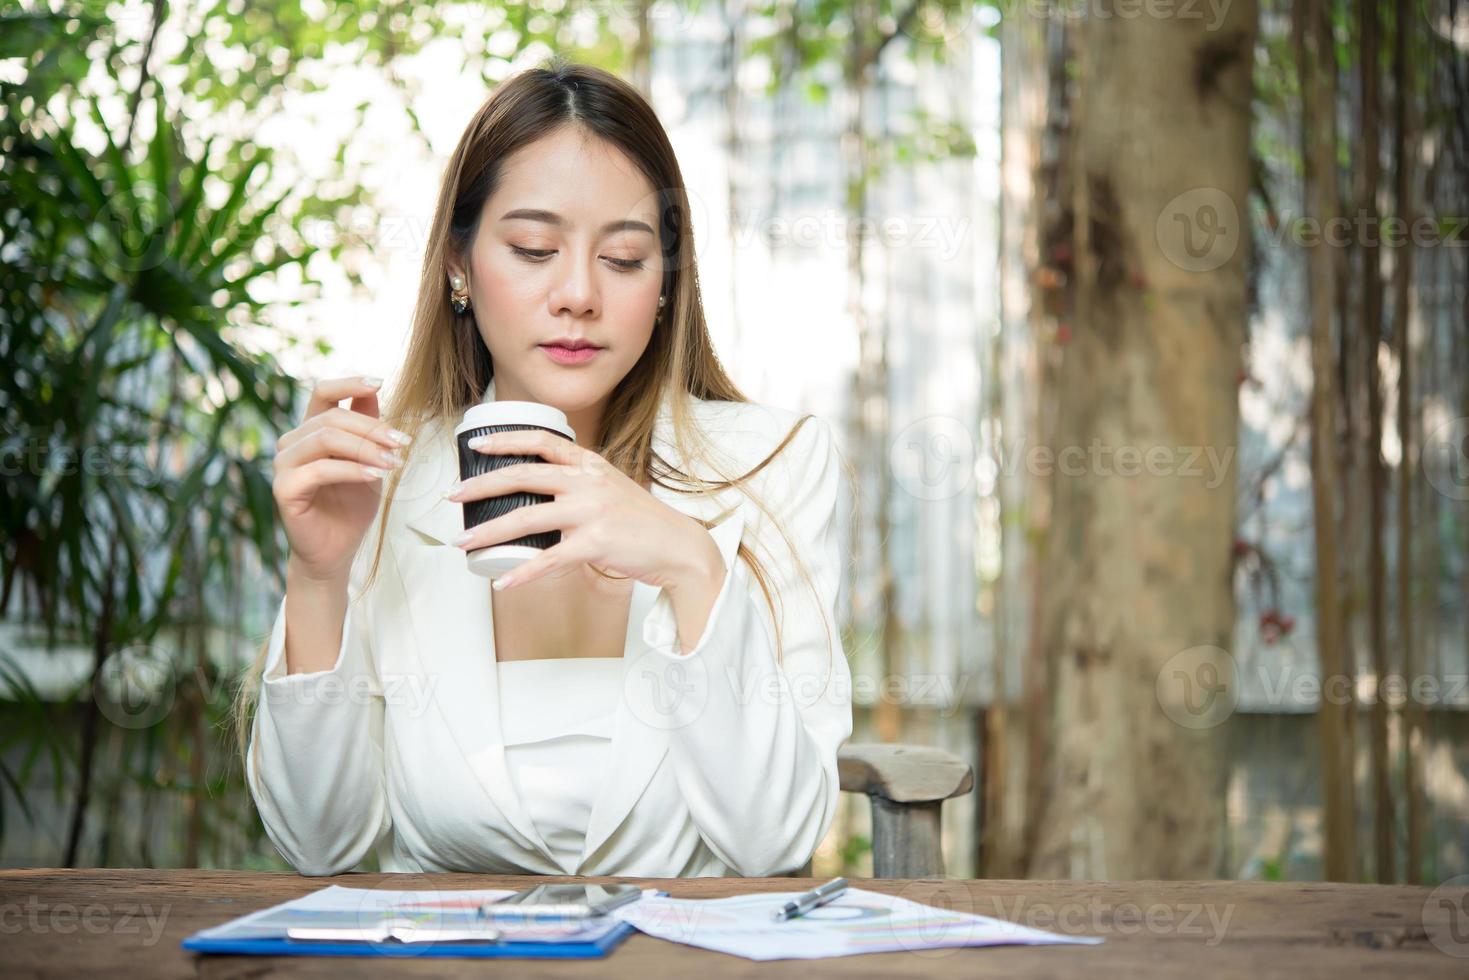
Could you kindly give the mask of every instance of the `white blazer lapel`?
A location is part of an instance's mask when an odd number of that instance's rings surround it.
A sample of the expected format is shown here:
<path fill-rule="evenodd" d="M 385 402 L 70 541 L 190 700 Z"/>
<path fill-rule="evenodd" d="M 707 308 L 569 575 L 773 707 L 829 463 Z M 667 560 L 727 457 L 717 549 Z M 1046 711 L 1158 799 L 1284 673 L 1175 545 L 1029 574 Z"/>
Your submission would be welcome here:
<path fill-rule="evenodd" d="M 618 700 L 606 780 L 595 798 L 590 815 L 582 852 L 573 873 L 580 873 L 590 857 L 623 822 L 657 770 L 668 750 L 667 732 L 642 724 L 630 709 L 627 690 L 636 680 L 637 664 L 641 650 L 642 623 L 656 596 L 656 589 L 638 581 L 633 588 L 622 666 L 622 693 Z"/>
<path fill-rule="evenodd" d="M 634 587 L 622 665 L 622 690 L 617 709 L 608 780 L 593 804 L 578 872 L 606 840 L 622 825 L 656 772 L 669 749 L 668 723 L 671 715 L 659 702 L 665 693 L 664 686 L 670 684 L 682 689 L 679 678 L 664 676 L 665 671 L 681 669 L 681 664 L 668 665 L 664 656 L 655 653 L 645 636 L 645 622 L 660 594 L 659 589 L 638 581 Z M 650 491 L 655 498 L 686 515 L 712 521 L 720 515 L 722 495 L 697 498 L 672 491 L 654 483 Z M 656 821 L 674 819 L 670 813 L 654 817 Z"/>
<path fill-rule="evenodd" d="M 424 429 L 433 436 L 432 444 L 419 448 L 425 457 L 415 485 L 431 479 L 437 483 L 426 488 L 434 502 L 405 519 L 415 539 L 398 545 L 398 555 L 418 582 L 405 578 L 406 607 L 420 669 L 426 677 L 439 677 L 434 702 L 447 731 L 494 806 L 524 839 L 526 848 L 538 851 L 554 866 L 548 847 L 536 830 L 514 788 L 505 759 L 494 648 L 494 630 L 489 580 L 469 571 L 462 550 L 449 543 L 463 531 L 462 504 L 442 498 L 442 492 L 459 472 L 452 430 Z M 416 494 L 411 499 L 421 508 L 422 497 Z"/>

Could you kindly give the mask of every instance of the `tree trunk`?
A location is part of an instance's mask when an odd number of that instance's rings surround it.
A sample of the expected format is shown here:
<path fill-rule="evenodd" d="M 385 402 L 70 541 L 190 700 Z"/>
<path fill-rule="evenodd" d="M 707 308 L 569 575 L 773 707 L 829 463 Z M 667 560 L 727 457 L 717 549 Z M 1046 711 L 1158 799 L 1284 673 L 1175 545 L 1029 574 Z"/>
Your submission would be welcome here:
<path fill-rule="evenodd" d="M 1324 240 L 1307 248 L 1313 378 L 1311 460 L 1316 570 L 1316 623 L 1321 692 L 1318 707 L 1322 780 L 1323 844 L 1323 874 L 1328 880 L 1345 881 L 1355 877 L 1352 751 L 1345 700 L 1350 692 L 1345 680 L 1337 574 L 1337 491 L 1341 478 L 1336 453 L 1333 384 L 1333 255 Z M 1323 230 L 1334 217 L 1336 154 L 1334 102 L 1330 89 L 1327 64 L 1332 48 L 1321 0 L 1298 0 L 1293 10 L 1302 103 L 1301 128 L 1303 144 L 1305 213 Z"/>
<path fill-rule="evenodd" d="M 112 650 L 115 594 L 118 582 L 117 574 L 119 539 L 114 535 L 104 579 L 99 614 L 93 630 L 93 662 L 86 693 L 85 715 L 83 721 L 78 780 L 64 855 L 64 867 L 75 867 L 78 861 L 91 793 L 94 763 L 102 716 L 97 700 L 102 670 Z"/>
<path fill-rule="evenodd" d="M 1036 95 L 1047 109 L 1041 133 L 1035 196 L 1037 256 L 1031 298 L 1035 312 L 1030 319 L 1034 388 L 1033 412 L 1026 430 L 1040 448 L 1054 445 L 1060 407 L 1049 393 L 1062 389 L 1058 369 L 1062 347 L 1056 343 L 1061 322 L 1073 312 L 1066 306 L 1065 274 L 1054 244 L 1057 204 L 1065 198 L 1065 163 L 1071 141 L 1069 128 L 1072 91 L 1067 81 L 1071 31 L 1064 21 L 1052 19 L 1045 30 L 1045 86 Z M 1024 719 L 1024 792 L 1018 877 L 1031 877 L 1054 784 L 1052 764 L 1056 723 L 1053 702 L 1056 652 L 1046 641 L 1041 618 L 1050 612 L 1040 601 L 1047 572 L 1046 553 L 1052 530 L 1054 484 L 1042 468 L 1027 465 L 1025 529 L 1030 537 L 1030 560 L 1024 569 L 1029 603 L 1021 711 Z"/>
<path fill-rule="evenodd" d="M 881 677 L 899 676 L 901 635 L 896 609 L 896 585 L 890 557 L 890 468 L 886 461 L 888 386 L 885 316 L 870 317 L 866 303 L 867 280 L 863 228 L 868 219 L 868 185 L 872 168 L 866 125 L 867 96 L 878 52 L 870 38 L 866 9 L 853 15 L 854 26 L 843 65 L 846 113 L 841 143 L 846 207 L 847 307 L 858 336 L 858 363 L 854 379 L 853 429 L 866 472 L 873 473 L 877 491 L 866 514 L 855 515 L 859 524 L 870 521 L 873 528 L 871 570 L 877 585 L 876 631 L 880 653 Z M 902 737 L 902 712 L 893 699 L 879 698 L 874 708 L 874 721 L 880 741 L 893 743 Z"/>
<path fill-rule="evenodd" d="M 1030 632 L 1025 628 L 1030 565 L 1034 559 L 1028 545 L 1030 521 L 1035 513 L 1034 477 L 1009 454 L 1024 451 L 1020 435 L 1035 432 L 1035 402 L 1039 388 L 1034 327 L 1043 319 L 1042 303 L 1030 294 L 1039 262 L 1039 157 L 1047 100 L 1046 44 L 1047 22 L 1034 16 L 1001 18 L 1001 161 L 999 273 L 1001 327 L 994 339 L 985 377 L 996 478 L 1001 568 L 995 583 L 992 704 L 984 714 L 981 808 L 977 809 L 978 874 L 984 877 L 1021 878 L 1025 824 L 1026 741 L 1018 724 L 1029 718 L 1010 702 L 1011 677 L 1018 677 Z"/>
<path fill-rule="evenodd" d="M 1176 722 L 1174 696 L 1162 689 L 1179 657 L 1200 647 L 1231 648 L 1235 610 L 1232 580 L 1238 392 L 1247 309 L 1249 146 L 1255 4 L 1231 3 L 1216 31 L 1183 18 L 1086 18 L 1075 23 L 1070 101 L 1052 98 L 1052 107 L 1070 111 L 1061 195 L 1045 230 L 1051 260 L 1070 269 L 1069 289 L 1054 336 L 1054 385 L 1045 393 L 1055 413 L 1053 488 L 1037 605 L 1038 651 L 1054 672 L 1044 689 L 1050 750 L 1035 828 L 1032 876 L 1118 879 L 1215 877 L 1220 873 L 1225 832 L 1222 730 Z"/>
<path fill-rule="evenodd" d="M 1410 307 L 1413 259 L 1411 235 L 1396 250 L 1393 274 L 1395 351 L 1398 363 L 1397 422 L 1400 447 L 1397 529 L 1397 609 L 1404 676 L 1411 682 L 1417 677 L 1417 661 L 1413 632 L 1413 585 L 1412 514 L 1413 476 L 1416 466 L 1413 438 L 1411 382 Z M 1397 209 L 1405 227 L 1411 228 L 1414 219 L 1411 97 L 1410 36 L 1418 20 L 1414 6 L 1401 0 L 1396 5 L 1396 28 L 1394 34 L 1394 155 Z M 1423 804 L 1419 765 L 1423 732 L 1422 705 L 1411 695 L 1406 701 L 1404 788 L 1407 806 L 1406 837 L 1406 882 L 1417 885 L 1422 881 L 1422 838 Z"/>
<path fill-rule="evenodd" d="M 1371 772 L 1373 785 L 1374 879 L 1385 884 L 1396 880 L 1387 705 L 1382 686 L 1389 674 L 1386 627 L 1386 570 L 1383 535 L 1386 472 L 1382 456 L 1383 403 L 1378 359 L 1382 335 L 1382 287 L 1380 258 L 1375 234 L 1358 243 L 1362 260 L 1362 353 L 1367 399 L 1367 441 L 1364 459 L 1369 490 L 1368 543 L 1368 602 L 1371 661 L 1377 687 L 1370 711 Z M 1368 227 L 1376 227 L 1377 201 L 1381 179 L 1379 128 L 1379 18 L 1376 0 L 1359 0 L 1361 115 L 1361 157 L 1363 181 L 1360 202 Z"/>

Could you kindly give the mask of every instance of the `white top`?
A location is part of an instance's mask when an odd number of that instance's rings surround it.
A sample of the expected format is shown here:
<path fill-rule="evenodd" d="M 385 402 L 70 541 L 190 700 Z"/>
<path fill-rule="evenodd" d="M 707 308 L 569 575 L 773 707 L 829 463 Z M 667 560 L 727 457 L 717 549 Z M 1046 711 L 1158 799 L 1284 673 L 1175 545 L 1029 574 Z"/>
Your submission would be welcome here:
<path fill-rule="evenodd" d="M 608 758 L 622 683 L 622 657 L 610 658 L 553 658 L 497 662 L 501 728 L 510 779 L 525 811 L 553 857 L 567 875 L 577 872 L 593 805 L 606 778 Z"/>

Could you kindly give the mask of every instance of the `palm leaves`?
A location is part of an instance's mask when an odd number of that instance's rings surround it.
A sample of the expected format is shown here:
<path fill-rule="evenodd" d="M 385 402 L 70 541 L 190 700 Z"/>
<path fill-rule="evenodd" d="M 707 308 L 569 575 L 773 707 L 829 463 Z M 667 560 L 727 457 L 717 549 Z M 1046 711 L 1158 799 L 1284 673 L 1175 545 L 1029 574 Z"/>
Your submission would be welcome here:
<path fill-rule="evenodd" d="M 102 136 L 87 149 L 79 122 L 21 110 L 25 91 L 5 85 L 0 126 L 0 317 L 0 446 L 13 464 L 0 484 L 0 614 L 44 626 L 44 647 L 83 646 L 93 651 L 91 677 L 74 695 L 84 715 L 82 752 L 51 751 L 54 766 L 79 765 L 67 861 L 77 859 L 102 715 L 125 728 L 136 715 L 118 714 L 92 694 L 108 660 L 126 647 L 154 650 L 171 664 L 175 679 L 191 678 L 183 709 L 215 721 L 229 701 L 211 630 L 242 610 L 220 608 L 219 596 L 238 596 L 241 567 L 278 568 L 280 551 L 263 445 L 266 432 L 290 428 L 293 388 L 268 355 L 246 349 L 235 337 L 236 325 L 259 320 L 268 310 L 251 292 L 283 266 L 308 259 L 310 247 L 286 248 L 270 233 L 290 194 L 261 198 L 270 170 L 268 154 L 210 144 L 191 154 L 158 91 L 151 100 L 152 134 L 139 160 L 115 141 L 102 102 L 80 95 L 71 102 Z M 41 743 L 75 736 L 51 723 L 41 695 L 26 689 L 15 664 L 0 662 L 5 697 L 29 705 L 35 722 L 5 736 L 33 742 L 22 754 L 27 769 L 47 752 Z M 26 814 L 25 775 L 0 766 L 0 797 Z M 207 747 L 182 743 L 173 757 L 182 766 Z"/>

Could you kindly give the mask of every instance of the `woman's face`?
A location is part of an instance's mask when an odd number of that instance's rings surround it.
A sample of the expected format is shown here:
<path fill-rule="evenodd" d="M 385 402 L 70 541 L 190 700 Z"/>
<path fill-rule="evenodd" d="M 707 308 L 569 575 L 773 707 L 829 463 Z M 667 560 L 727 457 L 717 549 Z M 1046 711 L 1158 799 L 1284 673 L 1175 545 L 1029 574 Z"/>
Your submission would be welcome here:
<path fill-rule="evenodd" d="M 568 125 L 507 157 L 500 184 L 484 207 L 466 270 L 451 262 L 450 275 L 464 275 L 478 328 L 494 361 L 497 400 L 533 400 L 559 408 L 569 416 L 581 440 L 584 427 L 595 426 L 613 389 L 638 361 L 651 339 L 663 275 L 655 190 L 626 155 L 608 143 Z M 567 338 L 586 341 L 599 348 L 588 358 L 567 362 L 545 347 Z"/>

